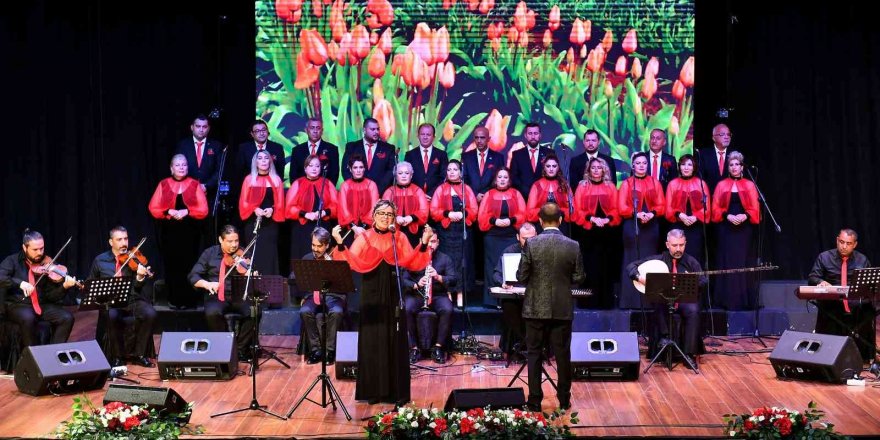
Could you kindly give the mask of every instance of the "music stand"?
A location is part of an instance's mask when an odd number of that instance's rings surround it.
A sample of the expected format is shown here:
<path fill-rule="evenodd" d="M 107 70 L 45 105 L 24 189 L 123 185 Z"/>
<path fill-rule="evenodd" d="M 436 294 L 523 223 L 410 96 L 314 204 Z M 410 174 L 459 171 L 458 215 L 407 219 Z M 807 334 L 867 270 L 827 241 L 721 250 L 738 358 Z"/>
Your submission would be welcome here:
<path fill-rule="evenodd" d="M 276 300 L 280 303 L 283 296 L 283 283 L 287 280 L 281 275 L 253 275 L 249 284 L 247 280 L 248 276 L 231 276 L 232 282 L 232 298 L 234 302 L 250 300 L 254 302 L 252 312 L 255 322 L 255 332 L 259 334 L 259 324 L 261 320 L 262 310 L 258 303 L 265 301 L 270 302 Z M 253 363 L 247 375 L 252 375 L 260 366 L 273 359 L 289 370 L 291 366 L 283 361 L 276 352 L 262 348 L 258 337 L 253 348 L 253 356 L 257 359 L 267 357 L 260 362 Z"/>
<path fill-rule="evenodd" d="M 294 272 L 296 285 L 300 291 L 320 291 L 321 303 L 326 305 L 326 294 L 331 291 L 336 294 L 353 294 L 354 288 L 351 271 L 348 263 L 344 261 L 324 260 L 292 260 L 291 264 Z M 335 412 L 337 401 L 348 421 L 352 419 L 327 373 L 327 357 L 323 355 L 321 365 L 321 372 L 288 413 L 286 418 L 290 418 L 303 401 L 307 400 L 324 408 L 330 404 Z M 321 349 L 323 353 L 327 352 L 326 347 L 327 331 L 326 327 L 328 319 L 324 319 L 321 324 Z M 319 382 L 321 383 L 321 403 L 307 397 Z M 330 393 L 329 403 L 327 397 L 328 389 Z"/>
<path fill-rule="evenodd" d="M 682 358 L 695 373 L 700 374 L 697 365 L 687 356 L 676 342 L 673 332 L 673 317 L 677 303 L 695 303 L 698 299 L 699 276 L 695 274 L 679 273 L 647 273 L 646 278 L 645 294 L 654 303 L 667 303 L 667 338 L 644 371 L 646 374 L 663 354 L 666 353 L 666 365 L 669 370 L 674 369 L 673 356 L 673 349 L 680 354 Z"/>
<path fill-rule="evenodd" d="M 105 277 L 85 280 L 79 311 L 100 310 L 105 311 L 107 318 L 107 327 L 105 336 L 108 340 L 108 346 L 113 347 L 114 353 L 118 348 L 113 322 L 110 321 L 109 309 L 114 308 L 126 308 L 130 303 L 130 298 L 133 282 L 133 277 Z M 137 381 L 122 377 L 114 370 L 110 373 L 114 378 L 118 378 L 132 383 L 139 384 Z M 118 358 L 122 358 L 126 353 L 116 353 Z"/>
<path fill-rule="evenodd" d="M 880 289 L 880 268 L 875 267 L 873 268 L 862 268 L 853 270 L 854 276 L 853 281 L 850 285 L 849 291 L 845 300 L 855 299 L 860 303 L 865 302 L 869 302 L 873 305 Z M 872 364 L 876 363 L 877 353 L 877 346 L 875 341 L 867 341 L 859 335 L 858 330 L 867 320 L 855 323 L 853 327 L 848 326 L 835 316 L 831 314 L 828 316 L 837 321 L 838 324 L 848 329 L 850 335 L 856 343 L 861 343 L 864 347 L 869 347 L 874 354 Z M 876 309 L 871 315 L 872 327 L 876 329 Z"/>

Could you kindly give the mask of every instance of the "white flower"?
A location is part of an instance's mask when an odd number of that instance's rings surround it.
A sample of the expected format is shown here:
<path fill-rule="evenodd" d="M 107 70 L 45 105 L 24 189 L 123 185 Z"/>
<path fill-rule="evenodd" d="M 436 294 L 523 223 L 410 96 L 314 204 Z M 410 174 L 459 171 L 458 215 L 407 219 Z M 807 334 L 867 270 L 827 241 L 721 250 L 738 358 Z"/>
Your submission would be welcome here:
<path fill-rule="evenodd" d="M 100 420 L 102 426 L 106 428 L 108 425 L 108 421 L 106 419 L 102 418 Z"/>
<path fill-rule="evenodd" d="M 493 423 L 497 424 L 501 422 L 500 421 L 499 418 L 496 417 L 492 419 Z"/>
<path fill-rule="evenodd" d="M 411 420 L 413 418 L 413 414 L 412 413 L 408 413 L 407 415 L 406 413 L 406 419 Z"/>
<path fill-rule="evenodd" d="M 429 413 L 427 409 L 422 409 L 422 415 L 425 417 L 429 417 Z"/>
<path fill-rule="evenodd" d="M 539 427 L 544 427 L 544 423 L 540 421 L 539 421 L 535 424 Z"/>
<path fill-rule="evenodd" d="M 435 422 L 431 422 L 428 426 L 428 427 L 432 428 L 432 429 L 436 427 L 436 423 Z"/>
<path fill-rule="evenodd" d="M 760 422 L 764 421 L 765 419 L 766 418 L 762 415 L 763 416 L 759 416 L 757 420 Z"/>
<path fill-rule="evenodd" d="M 414 421 L 410 423 L 411 427 L 416 428 L 418 427 L 418 422 L 416 421 Z"/>
<path fill-rule="evenodd" d="M 731 437 L 735 437 L 737 435 L 736 431 L 732 431 L 734 430 L 730 431 L 729 432 L 729 436 Z"/>

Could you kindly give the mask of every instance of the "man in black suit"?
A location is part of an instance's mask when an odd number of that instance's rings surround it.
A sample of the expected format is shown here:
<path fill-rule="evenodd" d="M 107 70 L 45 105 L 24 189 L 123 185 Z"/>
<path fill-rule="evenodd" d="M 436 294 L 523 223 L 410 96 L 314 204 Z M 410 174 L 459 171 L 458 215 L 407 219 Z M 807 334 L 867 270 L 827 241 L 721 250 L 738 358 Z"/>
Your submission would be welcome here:
<path fill-rule="evenodd" d="M 714 189 L 718 182 L 728 177 L 727 160 L 727 154 L 732 135 L 729 128 L 724 124 L 718 124 L 713 128 L 712 135 L 714 148 L 704 148 L 698 151 L 699 155 L 699 172 L 709 188 L 711 193 Z"/>
<path fill-rule="evenodd" d="M 584 179 L 584 174 L 587 164 L 594 158 L 598 158 L 602 159 L 607 163 L 609 170 L 609 176 L 614 184 L 617 184 L 616 168 L 614 160 L 609 156 L 599 152 L 600 141 L 598 131 L 589 128 L 584 135 L 583 140 L 583 145 L 585 152 L 573 158 L 569 165 L 569 171 L 568 175 L 570 188 L 577 188 L 580 181 Z"/>
<path fill-rule="evenodd" d="M 463 166 L 463 176 L 465 184 L 469 186 L 476 196 L 478 203 L 480 203 L 485 195 L 492 187 L 495 174 L 505 163 L 503 153 L 493 151 L 487 147 L 490 138 L 488 129 L 482 126 L 476 128 L 473 132 L 473 141 L 476 147 L 474 150 L 469 151 L 462 153 L 461 159 Z"/>
<path fill-rule="evenodd" d="M 350 157 L 355 154 L 359 154 L 367 160 L 367 169 L 365 176 L 376 183 L 380 194 L 391 185 L 394 174 L 393 172 L 397 159 L 396 147 L 379 139 L 379 125 L 377 120 L 373 118 L 368 118 L 364 120 L 363 133 L 363 139 L 347 143 L 342 162 L 347 164 Z M 343 180 L 351 179 L 351 174 L 347 167 L 342 169 Z"/>
<path fill-rule="evenodd" d="M 667 143 L 667 135 L 665 131 L 661 129 L 653 129 L 650 134 L 649 145 L 650 150 L 648 153 L 649 158 L 648 165 L 648 174 L 656 177 L 662 185 L 664 190 L 669 182 L 678 176 L 677 163 L 674 156 L 665 152 L 665 148 Z"/>
<path fill-rule="evenodd" d="M 307 364 L 313 364 L 321 361 L 324 356 L 328 364 L 333 364 L 335 359 L 337 332 L 345 314 L 347 301 L 344 294 L 330 293 L 325 295 L 325 304 L 321 303 L 320 296 L 317 291 L 305 296 L 300 309 L 300 314 L 308 339 L 309 353 L 307 359 Z M 311 252 L 303 256 L 302 260 L 333 260 L 328 252 L 331 236 L 330 232 L 322 227 L 316 227 L 311 234 Z M 326 321 L 326 352 L 321 351 L 321 333 L 316 316 L 317 313 L 324 313 Z"/>
<path fill-rule="evenodd" d="M 236 166 L 236 175 L 239 186 L 243 180 L 251 171 L 252 160 L 254 156 L 258 151 L 267 150 L 272 157 L 276 172 L 279 176 L 283 176 L 286 160 L 282 145 L 275 142 L 268 140 L 270 134 L 267 123 L 259 119 L 253 122 L 250 134 L 253 140 L 240 144 L 237 149 Z M 234 187 L 236 194 L 239 187 Z"/>
<path fill-rule="evenodd" d="M 440 238 L 434 234 L 429 241 L 428 246 L 432 253 L 432 260 L 430 264 L 425 270 L 413 272 L 409 271 L 403 271 L 402 281 L 408 293 L 404 298 L 406 315 L 409 331 L 410 363 L 418 362 L 421 358 L 421 351 L 418 347 L 417 340 L 417 333 L 423 329 L 416 324 L 418 312 L 426 305 L 426 310 L 433 310 L 437 316 L 437 325 L 431 355 L 435 363 L 441 364 L 445 363 L 447 358 L 445 345 L 451 334 L 451 328 L 453 305 L 450 289 L 459 284 L 459 278 L 452 260 L 449 256 L 437 250 Z M 427 284 L 431 283 L 431 301 L 428 305 L 425 291 Z"/>
<path fill-rule="evenodd" d="M 526 321 L 526 335 L 529 392 L 527 404 L 530 410 L 539 411 L 543 400 L 542 381 L 542 351 L 545 340 L 549 340 L 557 361 L 559 408 L 570 409 L 570 394 L 572 373 L 570 359 L 570 349 L 574 302 L 571 292 L 572 285 L 577 285 L 584 281 L 585 276 L 579 244 L 558 231 L 563 217 L 558 204 L 550 202 L 543 205 L 538 215 L 543 231 L 538 235 L 526 241 L 517 273 L 517 280 L 526 285 L 523 307 L 523 317 Z"/>
<path fill-rule="evenodd" d="M 540 127 L 537 123 L 531 122 L 526 124 L 524 139 L 526 144 L 524 148 L 514 151 L 511 160 L 510 167 L 512 182 L 512 186 L 516 189 L 527 199 L 532 185 L 542 174 L 542 167 L 541 163 L 546 156 L 552 154 L 553 150 L 548 147 L 539 145 L 541 137 L 541 131 Z"/>
<path fill-rule="evenodd" d="M 294 147 L 291 154 L 291 162 L 289 174 L 289 182 L 292 184 L 297 178 L 305 176 L 305 160 L 311 155 L 318 155 L 321 161 L 322 167 L 322 171 L 326 170 L 326 178 L 336 186 L 339 175 L 339 154 L 337 146 L 322 139 L 323 131 L 323 124 L 321 119 L 316 117 L 312 117 L 307 120 L 306 131 L 309 140 Z"/>
<path fill-rule="evenodd" d="M 214 194 L 217 188 L 219 176 L 219 165 L 223 148 L 219 141 L 207 138 L 210 130 L 210 124 L 208 118 L 204 115 L 197 115 L 190 127 L 192 135 L 178 142 L 175 154 L 183 154 L 187 160 L 189 167 L 189 175 L 200 182 L 207 196 L 209 203 L 213 201 Z"/>
<path fill-rule="evenodd" d="M 448 157 L 446 152 L 433 146 L 435 135 L 435 128 L 430 124 L 424 123 L 419 126 L 418 131 L 419 147 L 408 151 L 403 159 L 413 165 L 413 170 L 412 183 L 422 188 L 426 195 L 429 202 L 436 188 L 445 180 Z"/>

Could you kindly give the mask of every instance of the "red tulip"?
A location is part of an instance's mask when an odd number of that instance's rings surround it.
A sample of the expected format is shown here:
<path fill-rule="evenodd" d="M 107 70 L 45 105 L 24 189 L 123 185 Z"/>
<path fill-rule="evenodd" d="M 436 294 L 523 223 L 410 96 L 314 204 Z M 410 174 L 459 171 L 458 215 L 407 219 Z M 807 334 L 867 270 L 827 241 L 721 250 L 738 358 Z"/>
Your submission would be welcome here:
<path fill-rule="evenodd" d="M 573 24 L 571 33 L 569 39 L 572 44 L 577 44 L 581 45 L 589 39 L 586 31 L 584 27 L 584 24 L 578 17 Z"/>
<path fill-rule="evenodd" d="M 301 51 L 310 63 L 319 66 L 325 64 L 329 56 L 326 44 L 320 34 L 314 30 L 303 29 L 300 34 Z"/>
<path fill-rule="evenodd" d="M 490 41 L 490 45 L 492 49 L 497 54 L 500 50 L 500 39 L 493 39 L 491 40 Z"/>
<path fill-rule="evenodd" d="M 448 10 L 452 8 L 454 6 L 455 0 L 443 0 L 442 7 L 444 10 Z"/>
<path fill-rule="evenodd" d="M 679 122 L 678 118 L 674 115 L 673 115 L 670 122 L 669 133 L 673 135 L 677 135 L 679 133 L 680 129 Z"/>
<path fill-rule="evenodd" d="M 606 79 L 604 83 L 604 94 L 606 98 L 610 98 L 613 96 L 614 90 L 613 92 L 613 87 L 610 81 Z"/>
<path fill-rule="evenodd" d="M 591 20 L 585 20 L 582 25 L 584 30 L 585 36 L 585 41 L 590 40 L 591 38 L 591 27 L 592 23 Z"/>
<path fill-rule="evenodd" d="M 301 52 L 297 55 L 296 60 L 297 73 L 294 87 L 297 89 L 305 89 L 311 87 L 319 78 L 319 68 L 311 64 L 307 59 L 303 52 Z"/>
<path fill-rule="evenodd" d="M 690 56 L 682 66 L 679 79 L 685 87 L 693 87 L 694 83 L 694 70 L 695 64 L 694 57 Z"/>
<path fill-rule="evenodd" d="M 587 59 L 587 69 L 594 73 L 601 71 L 605 55 L 602 46 L 598 46 L 590 51 L 589 55 Z"/>
<path fill-rule="evenodd" d="M 385 26 L 390 26 L 393 22 L 393 8 L 388 0 L 368 0 L 367 3 L 366 11 L 375 14 L 377 17 L 378 22 Z"/>
<path fill-rule="evenodd" d="M 384 54 L 387 55 L 391 54 L 392 50 L 392 44 L 391 29 L 387 27 L 381 35 L 379 39 L 378 45 L 377 45 Z"/>
<path fill-rule="evenodd" d="M 448 120 L 446 126 L 444 127 L 442 135 L 443 139 L 447 142 L 451 141 L 454 136 L 454 126 L 451 120 L 452 119 Z"/>
<path fill-rule="evenodd" d="M 632 68 L 631 72 L 633 79 L 638 79 L 641 77 L 642 73 L 642 67 L 641 62 L 639 58 L 635 58 L 632 64 Z"/>
<path fill-rule="evenodd" d="M 433 36 L 431 30 L 427 24 L 423 22 L 419 22 L 416 27 L 413 39 L 409 46 L 423 61 L 429 64 L 433 64 L 434 58 L 432 51 Z"/>
<path fill-rule="evenodd" d="M 339 64 L 344 66 L 348 64 L 349 62 L 352 40 L 351 33 L 346 32 L 342 37 L 337 50 L 334 58 L 337 62 Z M 355 64 L 358 60 L 351 55 L 351 64 Z"/>
<path fill-rule="evenodd" d="M 337 43 L 341 41 L 342 37 L 347 31 L 347 26 L 343 18 L 343 11 L 344 5 L 343 0 L 336 0 L 331 7 L 329 18 L 329 23 L 331 28 L 332 38 Z"/>
<path fill-rule="evenodd" d="M 489 40 L 495 39 L 499 37 L 503 31 L 503 25 L 500 21 L 496 23 L 490 23 L 487 27 L 487 36 Z M 501 26 L 499 28 L 496 24 Z"/>
<path fill-rule="evenodd" d="M 301 9 L 297 9 L 293 11 L 292 19 L 289 21 L 294 24 L 298 22 L 301 18 L 302 14 L 302 10 Z"/>
<path fill-rule="evenodd" d="M 378 43 L 379 38 L 379 34 L 376 32 L 374 31 L 370 33 L 370 44 L 374 46 Z"/>
<path fill-rule="evenodd" d="M 495 4 L 495 0 L 481 0 L 478 8 L 480 13 L 486 15 L 493 9 Z"/>
<path fill-rule="evenodd" d="M 453 87 L 455 80 L 455 70 L 454 65 L 450 62 L 438 64 L 437 70 L 438 68 L 439 81 L 442 86 L 447 89 Z"/>
<path fill-rule="evenodd" d="M 372 55 L 369 60 L 368 65 L 368 73 L 374 78 L 381 78 L 385 74 L 386 68 L 386 62 L 385 57 L 383 52 L 377 48 L 374 50 Z"/>
<path fill-rule="evenodd" d="M 514 27 L 518 30 L 516 31 L 522 32 L 528 29 L 527 7 L 524 1 L 520 1 L 517 5 L 516 9 L 513 16 L 514 20 Z"/>
<path fill-rule="evenodd" d="M 626 75 L 627 65 L 627 61 L 625 56 L 621 55 L 618 59 L 615 66 L 615 73 L 619 76 L 624 76 Z"/>
<path fill-rule="evenodd" d="M 477 9 L 479 5 L 480 0 L 468 0 L 467 9 L 468 11 L 472 11 Z"/>
<path fill-rule="evenodd" d="M 549 29 L 554 31 L 558 29 L 560 25 L 560 10 L 558 5 L 554 5 L 551 9 L 549 16 L 548 25 Z"/>
<path fill-rule="evenodd" d="M 656 77 L 659 72 L 659 60 L 655 57 L 651 57 L 649 60 L 645 69 L 645 74 L 646 76 L 650 75 Z"/>
<path fill-rule="evenodd" d="M 672 90 L 672 94 L 677 100 L 681 101 L 684 97 L 686 93 L 686 88 L 680 80 L 676 80 L 673 86 Z"/>
<path fill-rule="evenodd" d="M 391 104 L 387 100 L 382 99 L 374 106 L 372 115 L 378 122 L 379 126 L 380 136 L 383 140 L 387 140 L 394 132 L 396 124 Z"/>
<path fill-rule="evenodd" d="M 517 43 L 519 39 L 519 32 L 516 27 L 510 27 L 508 30 L 507 35 L 508 45 L 512 45 Z"/>
<path fill-rule="evenodd" d="M 367 18 L 366 22 L 367 26 L 371 29 L 377 29 L 382 27 L 382 25 L 379 21 L 378 16 L 375 14 L 370 14 Z"/>
<path fill-rule="evenodd" d="M 384 95 L 382 83 L 381 78 L 376 78 L 372 87 L 373 103 L 375 104 L 384 99 Z"/>
<path fill-rule="evenodd" d="M 545 48 L 546 47 L 550 47 L 552 44 L 552 40 L 553 40 L 552 36 L 552 32 L 548 29 L 544 32 L 542 41 Z"/>
<path fill-rule="evenodd" d="M 432 32 L 432 45 L 433 63 L 444 62 L 449 58 L 450 45 L 449 34 L 445 26 L 444 26 L 439 29 Z"/>
<path fill-rule="evenodd" d="M 312 4 L 313 12 L 314 15 L 319 18 L 322 17 L 323 13 L 323 7 L 322 0 L 312 0 Z"/>
<path fill-rule="evenodd" d="M 507 130 L 510 120 L 510 116 L 502 117 L 500 113 L 497 109 L 493 109 L 490 113 L 485 123 L 485 126 L 489 132 L 490 140 L 489 138 L 488 146 L 494 151 L 501 151 L 506 147 L 507 137 Z"/>
<path fill-rule="evenodd" d="M 588 54 L 586 45 L 581 46 L 581 47 L 579 55 L 581 59 L 587 58 Z"/>
<path fill-rule="evenodd" d="M 356 62 L 365 58 L 369 54 L 370 48 L 369 34 L 366 28 L 362 25 L 356 25 L 351 33 L 351 47 L 349 53 L 356 58 Z"/>
<path fill-rule="evenodd" d="M 642 82 L 642 86 L 641 93 L 646 99 L 648 101 L 653 97 L 657 90 L 657 82 L 655 76 L 650 74 L 649 72 L 646 72 L 645 78 Z"/>
<path fill-rule="evenodd" d="M 294 1 L 290 0 L 275 0 L 275 6 L 276 14 L 279 19 L 290 22 L 293 20 L 293 13 L 296 8 L 294 8 Z M 301 6 L 301 0 L 300 3 L 300 8 Z"/>
<path fill-rule="evenodd" d="M 625 36 L 621 46 L 626 53 L 630 54 L 636 51 L 637 47 L 637 38 L 635 29 L 630 29 Z"/>
<path fill-rule="evenodd" d="M 605 52 L 610 52 L 611 49 L 613 44 L 613 35 L 610 29 L 608 30 L 607 30 L 603 39 L 601 43 Z"/>
<path fill-rule="evenodd" d="M 536 15 L 534 11 L 532 10 L 528 10 L 526 14 L 526 23 L 527 29 L 531 30 L 535 27 L 536 23 Z"/>

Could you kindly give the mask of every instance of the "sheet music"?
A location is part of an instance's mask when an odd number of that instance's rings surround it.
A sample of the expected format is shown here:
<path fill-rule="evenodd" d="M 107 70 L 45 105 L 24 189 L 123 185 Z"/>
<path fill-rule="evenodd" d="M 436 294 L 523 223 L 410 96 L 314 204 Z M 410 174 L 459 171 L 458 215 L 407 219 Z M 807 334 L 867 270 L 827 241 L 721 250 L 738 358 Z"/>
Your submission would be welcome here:
<path fill-rule="evenodd" d="M 506 253 L 502 255 L 502 270 L 504 282 L 508 284 L 514 284 L 518 282 L 516 275 L 520 263 L 521 253 Z"/>

